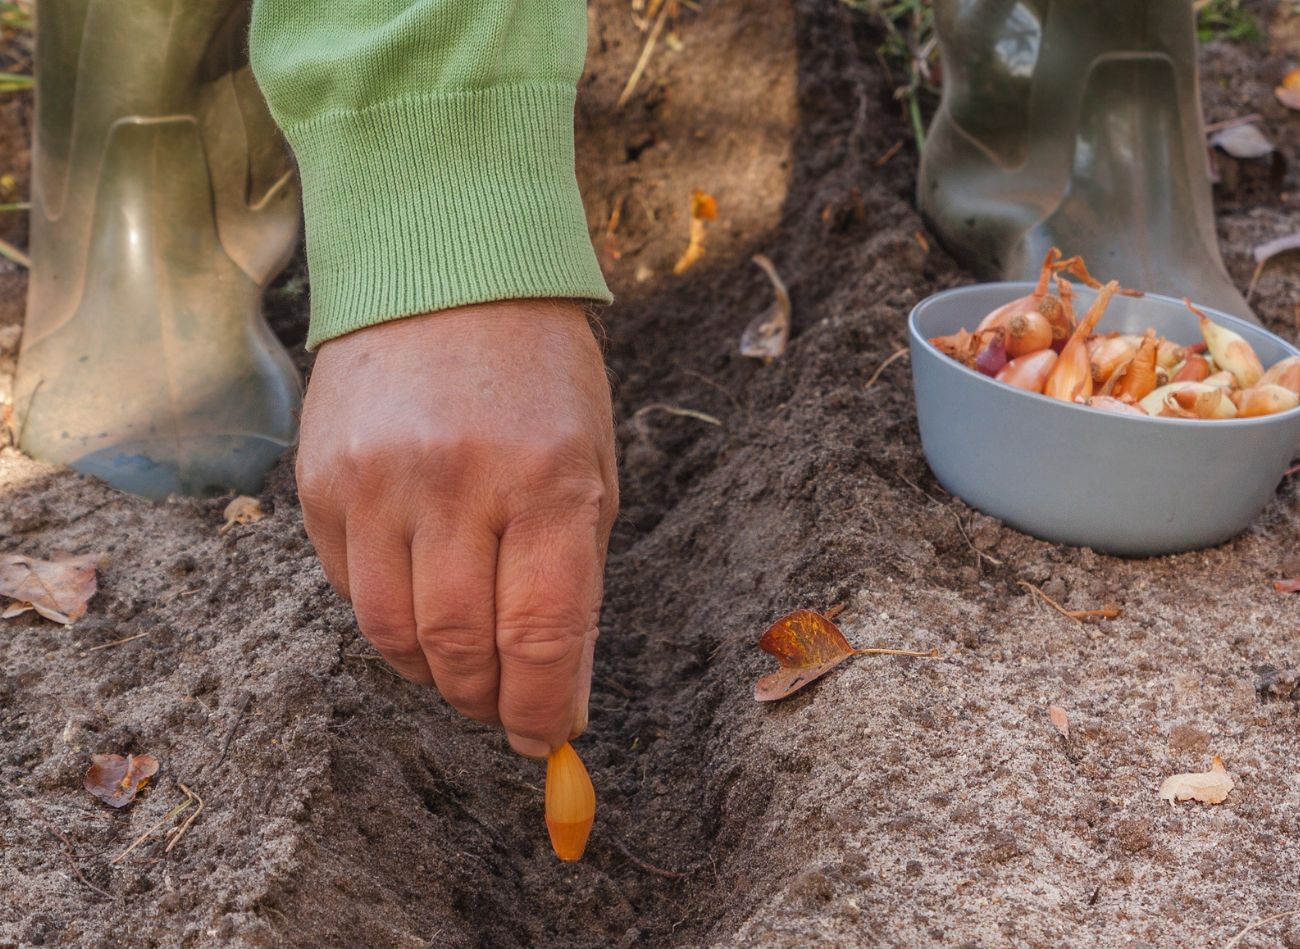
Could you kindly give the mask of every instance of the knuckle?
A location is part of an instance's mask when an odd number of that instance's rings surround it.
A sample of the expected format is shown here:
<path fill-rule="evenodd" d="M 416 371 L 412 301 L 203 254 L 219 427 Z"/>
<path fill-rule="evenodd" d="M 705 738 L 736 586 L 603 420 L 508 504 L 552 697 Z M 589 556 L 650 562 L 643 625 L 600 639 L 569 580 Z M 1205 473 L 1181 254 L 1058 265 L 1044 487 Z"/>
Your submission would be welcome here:
<path fill-rule="evenodd" d="M 454 670 L 479 670 L 491 662 L 495 653 L 495 644 L 490 630 L 474 625 L 443 625 L 429 626 L 421 625 L 417 631 L 417 640 L 424 650 L 437 656 L 441 662 Z"/>
<path fill-rule="evenodd" d="M 504 623 L 498 633 L 500 650 L 502 655 L 540 671 L 558 669 L 572 661 L 584 642 L 584 629 L 581 621 L 559 618 L 550 620 L 533 618 L 525 621 L 508 624 Z"/>
<path fill-rule="evenodd" d="M 413 626 L 407 619 L 383 610 L 374 611 L 358 608 L 357 613 L 358 624 L 366 639 L 383 655 L 405 658 L 421 655 L 421 651 Z"/>

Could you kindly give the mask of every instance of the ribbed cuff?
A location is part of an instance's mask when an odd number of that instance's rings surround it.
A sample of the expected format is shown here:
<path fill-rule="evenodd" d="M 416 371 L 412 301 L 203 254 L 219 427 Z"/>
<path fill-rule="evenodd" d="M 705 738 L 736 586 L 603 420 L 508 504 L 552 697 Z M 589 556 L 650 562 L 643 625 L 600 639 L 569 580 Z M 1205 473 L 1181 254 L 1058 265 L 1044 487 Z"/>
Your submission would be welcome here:
<path fill-rule="evenodd" d="M 574 172 L 573 137 L 574 89 L 566 85 L 532 84 L 383 102 L 358 111 L 326 114 L 285 130 L 300 163 L 312 300 L 308 349 L 334 337 L 388 320 L 470 303 L 534 297 L 571 297 L 608 303 L 612 300 L 592 248 Z"/>

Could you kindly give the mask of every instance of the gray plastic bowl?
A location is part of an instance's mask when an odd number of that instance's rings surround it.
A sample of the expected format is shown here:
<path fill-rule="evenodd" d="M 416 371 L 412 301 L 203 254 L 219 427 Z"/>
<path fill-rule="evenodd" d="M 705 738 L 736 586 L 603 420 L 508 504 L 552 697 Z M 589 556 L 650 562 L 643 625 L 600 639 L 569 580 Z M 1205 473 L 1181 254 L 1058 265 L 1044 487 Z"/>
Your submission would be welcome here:
<path fill-rule="evenodd" d="M 1032 283 L 1008 282 L 969 286 L 938 293 L 917 304 L 909 318 L 909 342 L 921 440 L 929 465 L 944 488 L 973 507 L 1035 537 L 1123 556 L 1153 556 L 1216 545 L 1243 531 L 1271 499 L 1300 439 L 1300 408 L 1271 416 L 1241 420 L 1207 421 L 1127 416 L 1070 404 L 994 381 L 941 354 L 927 340 L 974 327 L 992 309 L 1032 291 Z M 1186 345 L 1201 339 L 1197 321 L 1180 300 L 1151 294 L 1141 298 L 1114 297 L 1097 330 L 1139 333 L 1148 328 Z M 1266 367 L 1300 351 L 1259 327 L 1215 310 L 1206 311 L 1214 320 L 1232 328 L 1250 342 Z M 1093 292 L 1080 287 L 1076 307 L 1081 315 L 1093 299 Z"/>

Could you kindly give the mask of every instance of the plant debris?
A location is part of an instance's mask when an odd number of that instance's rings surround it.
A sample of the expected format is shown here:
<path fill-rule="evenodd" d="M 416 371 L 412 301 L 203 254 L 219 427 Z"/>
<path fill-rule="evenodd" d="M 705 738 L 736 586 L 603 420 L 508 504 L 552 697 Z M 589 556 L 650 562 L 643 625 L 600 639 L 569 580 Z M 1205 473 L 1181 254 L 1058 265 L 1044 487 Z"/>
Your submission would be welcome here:
<path fill-rule="evenodd" d="M 1275 87 L 1274 92 L 1275 96 L 1280 103 L 1291 110 L 1300 111 L 1300 68 L 1290 70 L 1285 74 L 1279 86 Z"/>
<path fill-rule="evenodd" d="M 1171 776 L 1162 783 L 1159 792 L 1161 799 L 1169 801 L 1173 807 L 1178 801 L 1195 800 L 1212 804 L 1222 803 L 1234 787 L 1234 783 L 1227 772 L 1221 758 L 1216 754 L 1212 759 L 1211 768 L 1208 772 L 1194 773 L 1184 773 Z"/>
<path fill-rule="evenodd" d="M 1018 584 L 1034 593 L 1046 603 L 1063 615 L 1079 622 L 1091 617 L 1095 617 L 1103 619 L 1113 619 L 1124 615 L 1121 607 L 1115 604 L 1106 604 L 1101 607 L 1090 609 L 1074 610 L 1068 609 L 1062 605 L 1037 586 L 1026 581 L 1018 580 Z"/>
<path fill-rule="evenodd" d="M 1300 250 L 1300 231 L 1292 234 L 1282 236 L 1255 246 L 1252 251 L 1256 264 L 1247 291 L 1246 297 L 1248 302 L 1253 296 L 1259 279 L 1267 264 L 1274 258 L 1282 254 L 1293 251 Z"/>
<path fill-rule="evenodd" d="M 83 780 L 85 789 L 113 807 L 120 808 L 130 804 L 159 769 L 159 760 L 149 755 L 137 755 L 97 754 L 92 756 L 92 763 Z"/>
<path fill-rule="evenodd" d="M 810 684 L 853 655 L 864 654 L 880 654 L 932 658 L 938 655 L 937 650 L 922 652 L 884 648 L 856 649 L 849 644 L 837 626 L 829 618 L 810 610 L 799 610 L 777 620 L 758 641 L 759 648 L 777 658 L 781 668 L 776 672 L 759 678 L 754 687 L 755 700 L 763 702 L 782 699 Z"/>
<path fill-rule="evenodd" d="M 1068 715 L 1064 709 L 1056 705 L 1051 705 L 1048 710 L 1049 720 L 1067 742 L 1069 740 L 1070 732 L 1070 728 Z"/>
<path fill-rule="evenodd" d="M 257 522 L 264 518 L 265 514 L 258 499 L 248 496 L 237 496 L 225 508 L 223 512 L 225 522 L 218 530 L 218 535 L 223 535 L 235 526 Z"/>
<path fill-rule="evenodd" d="M 15 554 L 0 555 L 0 597 L 7 597 L 14 601 L 0 614 L 0 618 L 10 618 L 31 610 L 52 621 L 68 625 L 85 614 L 88 602 L 97 591 L 97 568 L 100 559 L 98 555 L 67 557 L 46 561 Z"/>
<path fill-rule="evenodd" d="M 1275 591 L 1281 593 L 1293 593 L 1300 592 L 1300 577 L 1275 581 L 1274 586 Z"/>
<path fill-rule="evenodd" d="M 690 233 L 688 247 L 675 264 L 673 270 L 674 274 L 682 274 L 705 255 L 705 240 L 708 222 L 717 219 L 717 203 L 715 198 L 706 192 L 695 190 L 691 198 Z"/>
<path fill-rule="evenodd" d="M 1256 160 L 1269 157 L 1276 151 L 1276 146 L 1253 124 L 1246 123 L 1231 126 L 1217 131 L 1209 137 L 1209 143 L 1234 158 L 1244 160 Z"/>
<path fill-rule="evenodd" d="M 788 291 L 771 260 L 764 254 L 758 253 L 751 258 L 765 273 L 773 286 L 775 300 L 766 310 L 751 321 L 742 334 L 739 349 L 741 355 L 761 359 L 768 363 L 785 352 L 789 337 L 791 317 L 791 303 Z"/>

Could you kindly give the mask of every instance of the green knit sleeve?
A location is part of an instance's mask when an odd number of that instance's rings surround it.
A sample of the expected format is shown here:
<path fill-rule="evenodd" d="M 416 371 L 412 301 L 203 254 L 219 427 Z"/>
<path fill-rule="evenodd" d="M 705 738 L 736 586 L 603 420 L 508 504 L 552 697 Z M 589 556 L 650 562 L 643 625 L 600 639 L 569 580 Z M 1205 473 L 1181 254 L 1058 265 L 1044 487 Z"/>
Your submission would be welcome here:
<path fill-rule="evenodd" d="M 297 157 L 301 174 L 312 299 L 309 346 L 379 322 L 468 303 L 524 297 L 573 297 L 605 302 L 611 299 L 593 252 L 574 172 L 573 107 L 586 46 L 586 10 L 584 0 L 255 0 L 250 39 L 251 62 L 268 103 Z"/>

